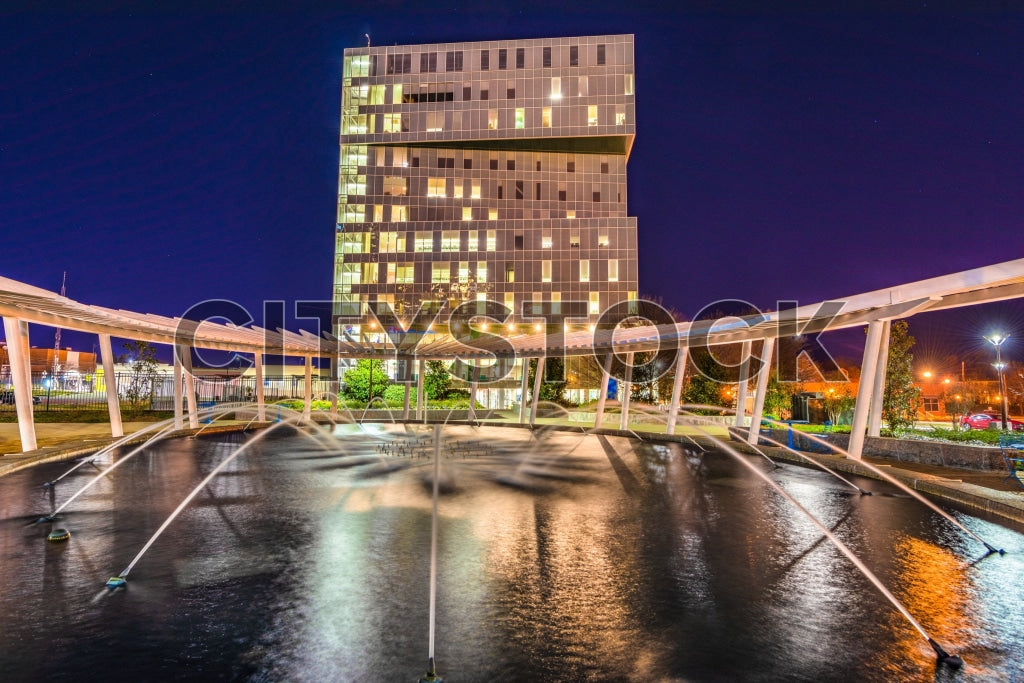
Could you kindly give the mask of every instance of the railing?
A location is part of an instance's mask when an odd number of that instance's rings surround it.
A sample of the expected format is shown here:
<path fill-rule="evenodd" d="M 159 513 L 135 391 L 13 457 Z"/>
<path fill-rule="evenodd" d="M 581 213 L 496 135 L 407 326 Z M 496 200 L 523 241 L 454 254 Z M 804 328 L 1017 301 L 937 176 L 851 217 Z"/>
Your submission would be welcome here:
<path fill-rule="evenodd" d="M 102 376 L 71 374 L 54 376 L 45 372 L 32 374 L 32 393 L 35 412 L 107 410 L 106 385 Z M 115 373 L 115 380 L 122 412 L 173 411 L 173 375 L 160 374 L 150 377 L 140 377 L 131 373 Z M 256 380 L 252 375 L 229 379 L 208 379 L 197 377 L 195 383 L 196 403 L 247 402 L 256 400 Z M 269 403 L 284 399 L 303 399 L 305 379 L 300 376 L 266 376 L 263 381 L 265 401 Z M 0 414 L 15 411 L 14 393 L 9 375 L 0 376 Z M 312 395 L 314 399 L 329 399 L 330 381 L 314 377 L 312 381 Z M 185 404 L 183 381 L 182 400 Z"/>

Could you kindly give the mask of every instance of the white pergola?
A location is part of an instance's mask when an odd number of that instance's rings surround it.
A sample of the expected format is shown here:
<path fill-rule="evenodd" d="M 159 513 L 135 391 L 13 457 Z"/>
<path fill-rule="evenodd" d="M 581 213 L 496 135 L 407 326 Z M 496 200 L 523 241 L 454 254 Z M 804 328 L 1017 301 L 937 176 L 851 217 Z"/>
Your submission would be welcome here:
<path fill-rule="evenodd" d="M 849 449 L 851 457 L 861 456 L 865 434 L 879 436 L 890 321 L 922 313 L 1024 297 L 1024 258 L 1001 263 L 776 312 L 718 321 L 702 321 L 620 328 L 597 336 L 587 328 L 556 334 L 522 334 L 500 338 L 482 335 L 471 342 L 446 336 L 417 346 L 412 357 L 420 363 L 417 412 L 423 410 L 423 363 L 429 359 L 483 360 L 504 357 L 539 360 L 528 422 L 534 425 L 545 356 L 593 356 L 604 359 L 602 385 L 594 426 L 601 426 L 613 355 L 625 356 L 626 374 L 619 428 L 626 429 L 629 411 L 630 362 L 634 353 L 679 348 L 666 432 L 674 434 L 688 349 L 692 346 L 709 346 L 740 343 L 747 358 L 757 342 L 760 362 L 756 375 L 739 377 L 737 406 L 745 406 L 748 381 L 757 382 L 747 438 L 753 445 L 757 440 L 775 342 L 781 334 L 809 334 L 867 325 L 867 334 Z M 198 426 L 192 370 L 189 361 L 191 347 L 254 354 L 258 420 L 265 420 L 261 357 L 268 353 L 305 358 L 305 417 L 310 415 L 312 357 L 351 359 L 395 355 L 391 345 L 362 343 L 325 336 L 181 319 L 87 305 L 31 285 L 0 277 L 0 314 L 3 318 L 22 445 L 25 451 L 36 449 L 28 349 L 28 325 L 32 323 L 99 334 L 104 373 L 113 376 L 112 336 L 173 345 L 175 352 L 175 418 L 177 427 L 183 424 L 181 386 L 183 377 L 190 427 Z M 112 434 L 120 437 L 123 432 L 115 385 L 106 383 Z M 404 419 L 409 419 L 410 383 L 406 383 Z M 524 397 L 528 389 L 525 369 L 521 380 Z M 526 421 L 525 401 L 521 401 L 520 422 Z M 746 417 L 741 409 L 735 423 L 741 426 Z M 332 392 L 332 411 L 336 409 L 336 386 Z"/>

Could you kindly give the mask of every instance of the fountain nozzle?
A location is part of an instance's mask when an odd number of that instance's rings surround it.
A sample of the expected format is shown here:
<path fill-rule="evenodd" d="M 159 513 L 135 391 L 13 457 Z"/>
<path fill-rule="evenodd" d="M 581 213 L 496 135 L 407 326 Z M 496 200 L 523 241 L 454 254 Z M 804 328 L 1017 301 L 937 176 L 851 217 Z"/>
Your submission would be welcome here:
<path fill-rule="evenodd" d="M 997 549 L 985 542 L 984 544 L 988 551 L 988 555 L 995 554 L 997 553 L 1001 555 L 1005 554 L 1005 549 Z"/>
<path fill-rule="evenodd" d="M 952 668 L 959 668 L 963 666 L 964 662 L 962 658 L 956 655 L 950 655 L 933 639 L 929 637 L 928 642 L 931 646 L 937 655 L 939 664 L 944 664 Z"/>
<path fill-rule="evenodd" d="M 860 495 L 863 496 L 870 496 L 874 494 L 870 491 L 862 489 L 858 489 L 860 490 Z"/>
<path fill-rule="evenodd" d="M 419 679 L 419 683 L 443 683 L 443 679 L 437 675 L 433 656 L 428 659 L 428 666 L 426 674 Z"/>

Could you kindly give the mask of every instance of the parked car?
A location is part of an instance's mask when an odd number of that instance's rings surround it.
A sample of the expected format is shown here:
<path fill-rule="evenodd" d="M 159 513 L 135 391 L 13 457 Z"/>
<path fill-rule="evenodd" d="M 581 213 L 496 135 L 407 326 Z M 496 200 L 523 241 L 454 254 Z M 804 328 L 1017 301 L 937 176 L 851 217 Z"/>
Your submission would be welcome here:
<path fill-rule="evenodd" d="M 997 414 L 983 413 L 968 415 L 964 415 L 961 420 L 961 430 L 968 431 L 974 429 L 984 429 L 993 428 L 998 429 L 1001 425 L 1001 415 Z M 1007 426 L 1010 430 L 1017 431 L 1024 431 L 1024 422 L 1007 417 Z"/>
<path fill-rule="evenodd" d="M 15 404 L 14 390 L 0 390 L 0 404 Z M 33 396 L 33 404 L 40 404 L 40 397 L 36 396 Z"/>

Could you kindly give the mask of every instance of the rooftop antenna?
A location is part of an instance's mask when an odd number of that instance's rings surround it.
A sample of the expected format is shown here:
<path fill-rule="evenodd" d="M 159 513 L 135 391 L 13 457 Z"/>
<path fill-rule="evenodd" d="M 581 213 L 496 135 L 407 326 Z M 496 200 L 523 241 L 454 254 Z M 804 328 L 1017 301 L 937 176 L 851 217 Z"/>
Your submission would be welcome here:
<path fill-rule="evenodd" d="M 371 42 L 369 34 L 364 34 L 364 35 L 366 38 L 367 44 L 365 45 L 369 48 L 371 44 Z"/>

